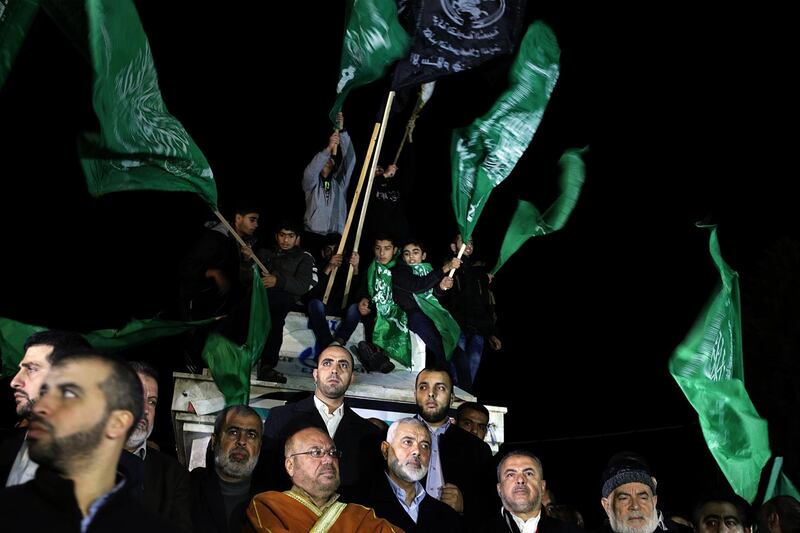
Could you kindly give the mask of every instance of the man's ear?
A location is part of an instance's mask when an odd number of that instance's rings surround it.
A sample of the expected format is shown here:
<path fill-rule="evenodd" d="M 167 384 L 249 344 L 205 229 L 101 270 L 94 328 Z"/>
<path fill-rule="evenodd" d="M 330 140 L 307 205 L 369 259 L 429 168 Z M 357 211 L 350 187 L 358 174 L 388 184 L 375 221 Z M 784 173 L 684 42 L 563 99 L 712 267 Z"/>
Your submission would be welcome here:
<path fill-rule="evenodd" d="M 451 243 L 450 246 L 451 251 L 455 253 L 457 253 L 457 248 L 455 243 Z"/>
<path fill-rule="evenodd" d="M 383 441 L 381 444 L 381 451 L 384 461 L 388 460 L 388 449 L 390 445 L 387 441 Z"/>
<path fill-rule="evenodd" d="M 609 499 L 607 498 L 601 498 L 601 504 L 607 514 L 611 514 L 611 504 Z"/>
<path fill-rule="evenodd" d="M 289 476 L 292 477 L 294 469 L 293 458 L 288 456 L 285 460 L 285 468 Z"/>
<path fill-rule="evenodd" d="M 127 410 L 113 410 L 110 415 L 105 427 L 106 436 L 113 439 L 121 438 L 125 439 L 128 431 L 134 423 L 133 413 Z"/>
<path fill-rule="evenodd" d="M 315 369 L 313 369 L 312 374 L 314 381 L 315 385 L 317 384 L 318 376 L 318 371 L 315 367 Z"/>
<path fill-rule="evenodd" d="M 426 258 L 426 252 L 422 252 L 421 259 L 422 260 L 424 261 Z"/>

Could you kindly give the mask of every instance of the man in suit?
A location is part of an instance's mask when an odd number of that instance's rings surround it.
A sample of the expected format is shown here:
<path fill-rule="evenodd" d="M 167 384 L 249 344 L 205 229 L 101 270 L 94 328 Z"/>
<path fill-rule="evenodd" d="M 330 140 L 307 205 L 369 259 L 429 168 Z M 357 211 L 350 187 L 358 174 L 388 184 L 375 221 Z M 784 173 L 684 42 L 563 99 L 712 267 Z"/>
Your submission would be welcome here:
<path fill-rule="evenodd" d="M 462 518 L 451 507 L 428 495 L 420 482 L 426 475 L 430 461 L 431 439 L 429 430 L 423 422 L 415 418 L 406 418 L 395 421 L 389 428 L 386 440 L 380 446 L 386 465 L 385 475 L 375 480 L 368 505 L 373 508 L 378 516 L 384 518 L 407 532 L 463 532 Z"/>
<path fill-rule="evenodd" d="M 428 494 L 447 504 L 459 513 L 463 513 L 468 522 L 484 521 L 497 507 L 496 493 L 490 489 L 494 483 L 494 472 L 491 450 L 486 443 L 451 422 L 447 413 L 452 400 L 453 384 L 448 371 L 433 369 L 423 369 L 416 378 L 416 401 L 418 412 L 417 417 L 426 424 L 431 433 L 432 440 L 430 467 L 424 484 Z"/>
<path fill-rule="evenodd" d="M 191 492 L 189 473 L 178 461 L 154 448 L 148 447 L 147 442 L 153 429 L 159 391 L 157 371 L 147 363 L 136 361 L 129 363 L 136 372 L 142 384 L 144 393 L 144 413 L 125 444 L 125 449 L 120 460 L 121 467 L 135 484 L 134 494 L 141 499 L 144 507 L 171 523 L 177 531 L 188 532 L 192 529 L 190 512 Z"/>
<path fill-rule="evenodd" d="M 501 460 L 497 468 L 497 492 L 502 502 L 502 507 L 484 530 L 500 533 L 576 533 L 581 531 L 577 526 L 550 517 L 542 512 L 542 497 L 545 491 L 546 483 L 544 479 L 542 465 L 539 459 L 531 453 L 523 450 L 508 452 Z"/>
<path fill-rule="evenodd" d="M 287 438 L 300 427 L 311 426 L 325 430 L 342 453 L 340 462 L 341 484 L 339 491 L 345 501 L 358 502 L 363 501 L 362 494 L 371 485 L 371 476 L 381 471 L 380 443 L 381 439 L 379 430 L 369 422 L 355 413 L 345 402 L 345 393 L 354 380 L 352 354 L 344 347 L 335 344 L 329 346 L 319 354 L 317 367 L 313 372 L 316 387 L 314 395 L 300 401 L 271 409 L 264 426 L 264 460 L 265 478 L 271 490 L 287 490 L 292 486 L 284 467 L 284 446 Z"/>

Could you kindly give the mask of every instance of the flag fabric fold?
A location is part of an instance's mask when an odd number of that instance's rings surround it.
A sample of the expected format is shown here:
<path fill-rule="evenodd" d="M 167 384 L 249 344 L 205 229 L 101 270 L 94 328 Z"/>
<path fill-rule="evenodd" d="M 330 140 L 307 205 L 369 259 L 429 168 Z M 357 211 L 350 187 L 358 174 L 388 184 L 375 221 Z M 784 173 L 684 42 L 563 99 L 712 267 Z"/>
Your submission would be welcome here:
<path fill-rule="evenodd" d="M 538 20 L 529 26 L 511 70 L 509 87 L 498 99 L 487 114 L 477 119 L 469 127 L 454 130 L 451 144 L 452 176 L 452 202 L 459 230 L 464 239 L 468 240 L 492 190 L 506 179 L 531 141 L 542 119 L 546 107 L 558 77 L 560 50 L 555 36 L 550 28 Z"/>
<path fill-rule="evenodd" d="M 38 11 L 40 0 L 0 0 L 0 88 L 2 88 L 12 67 L 19 50 Z"/>
<path fill-rule="evenodd" d="M 411 344 L 409 335 L 407 314 L 393 301 L 391 268 L 395 266 L 397 259 L 397 255 L 390 262 L 385 265 L 380 264 L 377 260 L 373 260 L 367 271 L 368 291 L 376 314 L 373 335 L 373 342 L 380 347 L 392 358 L 407 367 L 411 367 Z"/>
<path fill-rule="evenodd" d="M 676 349 L 669 362 L 669 371 L 698 414 L 701 427 L 710 451 L 735 492 L 752 504 L 757 492 L 762 469 L 770 457 L 767 422 L 759 416 L 745 389 L 742 351 L 738 275 L 722 259 L 715 225 L 710 227 L 710 252 L 721 279 L 720 287 L 686 338 Z"/>
<path fill-rule="evenodd" d="M 431 289 L 421 294 L 414 294 L 414 298 L 421 311 L 433 322 L 442 339 L 445 352 L 445 357 L 448 362 L 452 357 L 453 352 L 457 345 L 461 332 L 459 325 L 452 316 L 441 304 L 433 293 L 433 289 Z M 415 275 L 420 276 L 424 276 L 433 271 L 433 266 L 429 263 L 422 263 L 418 264 L 410 265 Z"/>
<path fill-rule="evenodd" d="M 350 0 L 348 4 L 347 19 L 342 49 L 339 78 L 336 89 L 337 97 L 330 113 L 331 122 L 336 125 L 336 114 L 341 111 L 344 102 L 350 90 L 376 80 L 383 76 L 390 64 L 406 54 L 410 43 L 410 38 L 398 21 L 397 8 L 394 0 Z"/>
<path fill-rule="evenodd" d="M 566 151 L 559 160 L 561 171 L 559 182 L 561 193 L 554 203 L 542 214 L 534 204 L 523 200 L 519 201 L 502 244 L 497 264 L 491 272 L 495 275 L 509 258 L 531 237 L 545 235 L 561 229 L 566 223 L 579 198 L 585 177 L 585 165 L 581 156 L 586 150 L 571 149 Z"/>

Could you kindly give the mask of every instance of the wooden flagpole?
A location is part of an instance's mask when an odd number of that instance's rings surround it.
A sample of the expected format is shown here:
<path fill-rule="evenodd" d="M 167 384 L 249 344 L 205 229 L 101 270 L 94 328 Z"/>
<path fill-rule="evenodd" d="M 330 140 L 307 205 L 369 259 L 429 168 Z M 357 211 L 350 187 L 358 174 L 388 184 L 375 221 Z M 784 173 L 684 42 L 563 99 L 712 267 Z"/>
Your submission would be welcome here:
<path fill-rule="evenodd" d="M 246 248 L 250 248 L 248 244 L 244 242 L 244 241 L 235 230 L 223 216 L 219 211 L 214 211 L 214 213 L 218 218 L 221 222 L 238 242 L 242 247 Z M 270 273 L 265 266 L 258 258 L 253 252 L 251 256 L 254 261 L 259 267 L 263 275 L 267 275 Z"/>

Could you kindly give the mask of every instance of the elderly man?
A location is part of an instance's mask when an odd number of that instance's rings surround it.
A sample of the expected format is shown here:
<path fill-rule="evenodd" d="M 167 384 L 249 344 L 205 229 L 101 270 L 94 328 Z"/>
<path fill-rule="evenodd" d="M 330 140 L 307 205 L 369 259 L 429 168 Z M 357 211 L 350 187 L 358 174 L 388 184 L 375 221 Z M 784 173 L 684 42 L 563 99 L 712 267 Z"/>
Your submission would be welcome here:
<path fill-rule="evenodd" d="M 434 369 L 423 369 L 416 378 L 416 401 L 418 412 L 417 417 L 425 423 L 431 432 L 432 440 L 430 467 L 424 483 L 428 494 L 447 504 L 471 522 L 486 520 L 496 509 L 496 493 L 492 490 L 494 471 L 491 450 L 486 443 L 452 423 L 447 413 L 452 400 L 453 387 L 451 378 L 447 371 Z"/>
<path fill-rule="evenodd" d="M 125 489 L 126 480 L 117 476 L 117 466 L 124 444 L 142 413 L 142 386 L 135 372 L 122 360 L 96 354 L 67 354 L 52 366 L 33 410 L 27 438 L 31 458 L 40 465 L 33 481 L 0 491 L 0 510 L 2 514 L 4 531 L 65 531 L 130 533 L 173 531 L 144 509 Z"/>
<path fill-rule="evenodd" d="M 542 498 L 546 489 L 542 465 L 539 459 L 531 453 L 523 450 L 511 451 L 503 457 L 497 467 L 497 492 L 502 502 L 502 507 L 499 513 L 484 530 L 500 533 L 568 533 L 581 531 L 573 525 L 550 517 L 543 513 Z"/>
<path fill-rule="evenodd" d="M 601 503 L 608 517 L 608 527 L 615 533 L 651 533 L 661 527 L 657 508 L 656 479 L 651 475 L 649 466 L 641 456 L 630 452 L 621 452 L 611 458 L 603 474 L 603 482 Z"/>
<path fill-rule="evenodd" d="M 136 372 L 142 384 L 144 393 L 144 414 L 135 427 L 133 432 L 125 444 L 125 451 L 120 458 L 120 470 L 137 484 L 135 495 L 141 499 L 144 507 L 173 524 L 177 531 L 190 532 L 192 528 L 190 512 L 191 500 L 191 487 L 189 473 L 176 459 L 146 445 L 153 429 L 159 394 L 157 371 L 147 363 L 135 361 L 129 364 Z"/>
<path fill-rule="evenodd" d="M 19 370 L 10 383 L 14 393 L 17 414 L 21 419 L 18 427 L 0 436 L 0 486 L 12 486 L 24 483 L 33 479 L 38 465 L 30 459 L 25 438 L 27 430 L 27 418 L 32 414 L 34 404 L 38 400 L 40 389 L 51 367 L 63 354 L 80 350 L 91 351 L 90 347 L 83 337 L 76 333 L 51 330 L 34 333 L 26 340 L 23 350 L 23 358 L 19 364 Z"/>
<path fill-rule="evenodd" d="M 272 491 L 256 495 L 247 509 L 249 527 L 244 531 L 267 532 L 300 532 L 325 531 L 331 533 L 385 533 L 402 531 L 383 519 L 376 517 L 372 509 L 355 504 L 346 504 L 338 501 L 339 496 L 336 492 L 339 485 L 339 451 L 325 430 L 314 427 L 299 430 L 288 438 L 285 448 L 285 468 L 292 481 L 292 489 L 285 492 Z"/>
<path fill-rule="evenodd" d="M 234 405 L 226 408 L 217 415 L 210 447 L 211 457 L 207 456 L 207 466 L 203 468 L 195 468 L 191 473 L 192 491 L 192 518 L 195 532 L 208 533 L 216 533 L 241 532 L 245 519 L 245 508 L 252 497 L 258 490 L 252 486 L 253 472 L 259 458 L 262 436 L 262 422 L 257 412 L 248 406 L 242 405 Z"/>
<path fill-rule="evenodd" d="M 752 529 L 750 505 L 740 497 L 733 494 L 716 494 L 707 496 L 696 505 L 692 517 L 694 528 L 697 533 L 751 533 Z"/>
<path fill-rule="evenodd" d="M 300 427 L 313 426 L 325 430 L 333 439 L 338 450 L 342 451 L 341 468 L 341 491 L 343 500 L 361 502 L 375 475 L 383 469 L 380 451 L 381 436 L 378 429 L 351 409 L 345 399 L 345 393 L 354 381 L 352 354 L 343 346 L 331 345 L 322 351 L 318 358 L 317 367 L 313 372 L 315 383 L 314 395 L 300 401 L 271 409 L 264 426 L 264 450 L 266 477 L 269 489 L 284 490 L 290 487 L 284 467 L 284 448 L 287 437 Z"/>
<path fill-rule="evenodd" d="M 385 475 L 374 484 L 367 504 L 374 509 L 377 515 L 402 528 L 407 532 L 459 532 L 465 530 L 460 515 L 447 505 L 428 495 L 420 482 L 427 473 L 430 460 L 431 444 L 430 432 L 425 424 L 416 418 L 405 418 L 394 422 L 388 429 L 386 441 L 381 444 L 381 449 L 386 465 Z"/>

